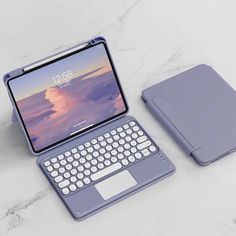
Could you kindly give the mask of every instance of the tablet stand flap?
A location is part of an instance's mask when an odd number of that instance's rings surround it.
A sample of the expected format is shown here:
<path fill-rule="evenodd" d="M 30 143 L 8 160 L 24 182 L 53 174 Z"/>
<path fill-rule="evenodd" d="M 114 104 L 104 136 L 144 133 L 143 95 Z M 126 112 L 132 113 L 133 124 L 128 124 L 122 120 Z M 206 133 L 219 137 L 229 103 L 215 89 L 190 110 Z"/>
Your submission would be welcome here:
<path fill-rule="evenodd" d="M 194 130 L 189 127 L 188 125 L 178 114 L 171 106 L 167 101 L 160 97 L 156 97 L 148 101 L 149 106 L 153 108 L 151 108 L 155 114 L 154 114 L 161 122 L 167 129 L 172 136 L 174 136 L 174 138 L 183 148 L 189 155 L 194 151 L 200 148 L 202 144 L 201 140 L 200 139 Z"/>

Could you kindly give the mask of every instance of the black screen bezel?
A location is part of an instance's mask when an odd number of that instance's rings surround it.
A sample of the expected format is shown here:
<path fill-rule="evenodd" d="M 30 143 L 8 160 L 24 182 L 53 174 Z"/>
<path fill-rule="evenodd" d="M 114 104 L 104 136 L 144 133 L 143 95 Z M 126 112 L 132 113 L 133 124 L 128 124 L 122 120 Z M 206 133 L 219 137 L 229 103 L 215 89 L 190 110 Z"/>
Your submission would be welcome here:
<path fill-rule="evenodd" d="M 18 76 L 13 77 L 9 79 L 8 79 L 7 83 L 8 89 L 12 98 L 14 105 L 17 110 L 21 123 L 24 128 L 27 138 L 34 153 L 37 154 L 44 152 L 49 149 L 53 148 L 54 146 L 58 146 L 63 143 L 74 138 L 83 134 L 101 125 L 117 118 L 127 113 L 128 111 L 128 105 L 126 100 L 116 71 L 110 54 L 107 45 L 103 42 L 98 42 L 100 43 L 90 44 L 86 45 L 84 48 L 80 49 L 62 56 L 31 69 Z M 31 72 L 54 63 L 60 60 L 71 56 L 77 53 L 79 53 L 95 46 L 100 45 L 98 44 L 103 44 L 104 47 L 113 72 L 123 101 L 125 106 L 125 110 L 122 112 L 94 125 L 82 130 L 79 132 L 67 137 L 63 139 L 38 150 L 35 149 L 33 145 L 22 116 L 19 109 L 10 85 L 9 82 L 13 80 L 21 77 Z"/>

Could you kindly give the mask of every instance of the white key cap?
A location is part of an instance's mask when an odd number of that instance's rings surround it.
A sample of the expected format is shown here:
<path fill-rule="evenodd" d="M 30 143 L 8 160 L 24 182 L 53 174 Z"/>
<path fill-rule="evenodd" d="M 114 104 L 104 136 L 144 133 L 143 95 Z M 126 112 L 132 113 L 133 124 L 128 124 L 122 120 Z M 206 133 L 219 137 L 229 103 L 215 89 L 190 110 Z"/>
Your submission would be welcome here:
<path fill-rule="evenodd" d="M 94 149 L 98 150 L 99 148 L 100 150 L 100 145 L 99 144 L 95 144 L 94 147 Z"/>
<path fill-rule="evenodd" d="M 97 171 L 97 167 L 96 166 L 92 166 L 94 167 L 91 167 L 91 172 L 95 173 Z"/>
<path fill-rule="evenodd" d="M 44 164 L 45 168 L 46 167 L 50 165 L 50 162 L 49 161 L 45 161 Z"/>
<path fill-rule="evenodd" d="M 78 166 L 77 170 L 80 172 L 84 170 L 84 168 L 81 164 L 80 166 Z"/>
<path fill-rule="evenodd" d="M 88 160 L 88 161 L 92 160 L 92 154 L 91 156 L 90 154 L 86 156 L 86 160 Z"/>
<path fill-rule="evenodd" d="M 99 162 L 103 162 L 104 161 L 104 157 L 103 156 L 99 156 L 98 159 Z"/>
<path fill-rule="evenodd" d="M 134 140 L 132 140 L 130 144 L 133 146 L 136 146 L 137 142 Z"/>
<path fill-rule="evenodd" d="M 127 142 L 124 146 L 125 149 L 130 149 L 130 146 Z"/>
<path fill-rule="evenodd" d="M 86 150 L 82 150 L 81 153 L 82 156 L 84 156 L 88 153 L 87 152 Z"/>
<path fill-rule="evenodd" d="M 60 163 L 62 165 L 66 165 L 67 161 L 66 163 L 66 160 L 61 160 Z"/>
<path fill-rule="evenodd" d="M 121 161 L 124 166 L 128 165 L 129 163 L 127 159 L 124 159 Z"/>
<path fill-rule="evenodd" d="M 143 156 L 139 153 L 135 153 L 135 157 L 138 159 L 139 159 Z"/>
<path fill-rule="evenodd" d="M 72 154 L 68 151 L 66 153 L 65 151 L 65 156 L 68 157 Z"/>
<path fill-rule="evenodd" d="M 130 125 L 127 124 L 123 125 L 124 130 L 125 129 L 128 129 L 130 127 L 128 126 Z"/>
<path fill-rule="evenodd" d="M 109 166 L 111 164 L 110 160 L 105 160 L 104 164 L 106 165 L 104 166 Z"/>
<path fill-rule="evenodd" d="M 113 146 L 110 145 L 106 146 L 106 150 L 109 151 L 113 150 L 112 149 L 112 147 Z"/>
<path fill-rule="evenodd" d="M 98 140 L 94 139 L 92 140 L 91 141 L 91 142 L 93 145 L 97 143 L 97 141 Z"/>
<path fill-rule="evenodd" d="M 133 139 L 136 139 L 138 137 L 137 133 L 134 133 L 131 135 Z"/>
<path fill-rule="evenodd" d="M 117 132 L 121 132 L 123 130 L 120 126 L 118 129 L 117 127 Z"/>
<path fill-rule="evenodd" d="M 98 169 L 103 169 L 104 168 L 104 164 L 103 163 L 99 163 L 98 165 Z"/>
<path fill-rule="evenodd" d="M 124 153 L 125 156 L 129 156 L 130 155 L 130 151 L 126 150 Z"/>
<path fill-rule="evenodd" d="M 107 141 L 103 141 L 99 144 L 103 147 L 105 147 L 107 143 L 105 142 Z"/>
<path fill-rule="evenodd" d="M 49 172 L 53 171 L 53 167 L 52 166 L 48 166 L 47 169 Z"/>
<path fill-rule="evenodd" d="M 76 184 L 78 188 L 84 187 L 82 186 L 84 185 L 82 181 L 78 181 Z"/>
<path fill-rule="evenodd" d="M 62 160 L 64 157 L 65 156 L 61 154 L 59 155 L 58 156 L 58 160 Z"/>
<path fill-rule="evenodd" d="M 133 153 L 133 154 L 137 152 L 137 149 L 134 147 L 131 148 L 131 153 Z"/>
<path fill-rule="evenodd" d="M 71 170 L 72 169 L 72 165 L 71 164 L 67 164 L 66 167 L 67 170 Z"/>
<path fill-rule="evenodd" d="M 85 148 L 83 147 L 85 146 L 81 145 L 79 147 L 78 145 L 78 150 L 81 151 Z"/>
<path fill-rule="evenodd" d="M 117 151 L 116 150 L 112 150 L 111 153 L 114 157 L 115 156 L 117 155 Z"/>
<path fill-rule="evenodd" d="M 150 153 L 148 149 L 145 149 L 141 151 L 144 156 L 146 156 L 150 155 Z"/>
<path fill-rule="evenodd" d="M 61 174 L 65 172 L 65 168 L 64 167 L 60 167 L 62 168 L 59 168 L 58 172 L 59 170 L 59 174 L 60 172 Z"/>
<path fill-rule="evenodd" d="M 99 151 L 98 153 L 97 151 L 93 153 L 93 155 L 95 158 L 99 156 Z"/>
<path fill-rule="evenodd" d="M 52 158 L 51 161 L 52 163 L 56 163 L 57 162 L 57 158 Z"/>
<path fill-rule="evenodd" d="M 104 136 L 106 139 L 110 137 L 110 134 L 109 133 L 105 133 Z"/>
<path fill-rule="evenodd" d="M 138 145 L 137 144 L 137 149 L 140 150 L 144 149 L 145 148 L 146 148 L 151 145 L 151 142 L 150 141 L 146 141 L 142 143 Z"/>
<path fill-rule="evenodd" d="M 132 121 L 128 124 L 131 126 L 135 126 L 136 123 L 133 121 Z"/>
<path fill-rule="evenodd" d="M 80 154 L 78 153 L 77 152 L 74 156 L 75 159 L 79 159 L 80 158 Z"/>
<path fill-rule="evenodd" d="M 91 146 L 92 145 L 88 142 L 87 142 L 83 145 L 87 148 Z"/>
<path fill-rule="evenodd" d="M 76 175 L 77 174 L 77 170 L 75 169 L 73 169 L 69 172 L 73 175 Z"/>
<path fill-rule="evenodd" d="M 102 148 L 99 150 L 100 154 L 104 154 L 106 152 L 104 148 Z"/>
<path fill-rule="evenodd" d="M 139 130 L 139 127 L 138 126 L 134 126 L 133 128 L 133 132 L 134 130 L 135 132 Z"/>
<path fill-rule="evenodd" d="M 107 141 L 107 143 L 111 144 L 113 141 L 113 139 L 112 138 L 108 138 Z"/>
<path fill-rule="evenodd" d="M 116 157 L 112 157 L 111 160 L 112 164 L 113 163 L 117 162 L 117 158 Z"/>
<path fill-rule="evenodd" d="M 86 159 L 85 161 L 85 157 L 84 159 L 83 157 L 79 159 L 79 161 L 81 164 L 85 163 Z"/>
<path fill-rule="evenodd" d="M 115 148 L 116 148 L 120 145 L 116 142 L 115 142 L 111 145 Z"/>
<path fill-rule="evenodd" d="M 69 194 L 69 189 L 67 188 L 63 188 L 62 191 L 63 194 L 65 195 Z"/>
<path fill-rule="evenodd" d="M 118 162 L 106 168 L 91 175 L 91 179 L 94 181 L 95 181 L 115 171 L 121 168 L 123 166 Z"/>
<path fill-rule="evenodd" d="M 87 161 L 84 165 L 85 168 L 90 168 L 91 164 L 88 162 Z"/>
<path fill-rule="evenodd" d="M 58 176 L 55 178 L 55 182 L 58 183 L 62 181 L 63 179 L 63 177 L 62 176 Z"/>
<path fill-rule="evenodd" d="M 75 154 L 76 152 L 77 154 L 77 149 L 75 148 L 74 147 L 71 151 L 71 153 Z"/>
<path fill-rule="evenodd" d="M 109 159 L 111 156 L 111 154 L 109 153 L 105 153 L 104 157 L 107 159 Z"/>
<path fill-rule="evenodd" d="M 71 173 L 68 172 L 64 173 L 64 177 L 67 178 L 71 177 L 70 176 L 70 174 Z"/>
<path fill-rule="evenodd" d="M 69 188 L 71 191 L 75 191 L 76 190 L 76 186 L 73 184 L 72 183 L 69 187 Z"/>
<path fill-rule="evenodd" d="M 78 179 L 83 179 L 84 176 L 83 173 L 78 173 L 77 176 Z"/>
<path fill-rule="evenodd" d="M 125 139 L 128 143 L 129 142 L 132 140 L 130 136 L 126 136 Z"/>
<path fill-rule="evenodd" d="M 85 170 L 84 173 L 84 175 L 89 176 L 91 172 L 89 171 L 91 170 Z"/>
<path fill-rule="evenodd" d="M 94 149 L 92 148 L 94 147 L 90 147 L 86 150 L 90 153 L 92 153 Z"/>
<path fill-rule="evenodd" d="M 77 167 L 79 164 L 79 162 L 77 161 L 73 161 L 72 165 L 75 167 Z"/>
<path fill-rule="evenodd" d="M 119 155 L 118 153 L 118 157 L 117 155 L 118 159 L 120 159 L 120 160 L 124 158 L 124 156 L 121 152 Z"/>
<path fill-rule="evenodd" d="M 119 140 L 119 136 L 117 135 L 116 135 L 112 138 L 116 141 Z"/>
<path fill-rule="evenodd" d="M 131 129 L 127 129 L 126 132 L 129 136 L 132 132 L 132 130 Z"/>
<path fill-rule="evenodd" d="M 73 175 L 70 179 L 70 181 L 74 183 L 75 182 L 77 181 L 77 178 L 74 176 Z"/>
<path fill-rule="evenodd" d="M 91 164 L 94 165 L 98 164 L 97 163 L 97 161 L 98 160 L 95 159 L 91 160 Z"/>
<path fill-rule="evenodd" d="M 118 152 L 123 152 L 124 150 L 124 148 L 122 147 L 118 147 L 117 151 L 118 149 Z"/>
<path fill-rule="evenodd" d="M 135 160 L 134 156 L 129 156 L 128 159 L 130 162 L 134 162 Z"/>
<path fill-rule="evenodd" d="M 156 147 L 152 145 L 152 146 L 149 147 L 149 149 L 151 152 L 155 152 L 156 151 Z"/>
<path fill-rule="evenodd" d="M 138 133 L 139 136 L 142 136 L 144 134 L 143 131 L 139 130 Z"/>
<path fill-rule="evenodd" d="M 116 133 L 115 129 L 114 131 L 113 129 L 110 133 L 112 134 L 110 135 L 115 135 Z"/>
<path fill-rule="evenodd" d="M 54 165 L 53 163 L 53 167 L 56 169 L 57 169 L 61 166 L 60 165 L 59 163 L 55 163 Z"/>
<path fill-rule="evenodd" d="M 99 142 L 103 141 L 105 139 L 101 136 L 99 136 L 98 139 Z"/>
<path fill-rule="evenodd" d="M 120 139 L 119 142 L 120 145 L 124 145 L 125 144 L 125 140 L 124 139 Z"/>
<path fill-rule="evenodd" d="M 58 184 L 59 188 L 63 188 L 69 185 L 70 183 L 70 181 L 69 180 L 65 180 L 63 181 Z"/>
<path fill-rule="evenodd" d="M 86 176 L 83 180 L 83 181 L 85 184 L 89 184 L 91 182 L 89 178 L 87 177 Z"/>
<path fill-rule="evenodd" d="M 126 136 L 125 132 L 121 132 L 120 135 L 121 138 L 124 138 Z"/>
<path fill-rule="evenodd" d="M 147 140 L 147 137 L 145 136 L 139 136 L 141 137 L 137 138 L 137 142 L 140 143 L 141 143 Z"/>
<path fill-rule="evenodd" d="M 67 159 L 68 162 L 72 162 L 73 161 L 73 157 L 71 156 L 70 155 Z"/>

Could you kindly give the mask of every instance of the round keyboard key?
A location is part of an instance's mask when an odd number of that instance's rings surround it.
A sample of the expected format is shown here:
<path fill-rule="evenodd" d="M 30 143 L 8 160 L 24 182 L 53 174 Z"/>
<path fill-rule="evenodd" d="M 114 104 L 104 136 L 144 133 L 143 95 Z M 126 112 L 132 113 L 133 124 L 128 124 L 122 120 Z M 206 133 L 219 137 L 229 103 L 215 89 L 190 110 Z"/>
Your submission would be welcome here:
<path fill-rule="evenodd" d="M 58 184 L 59 188 L 63 188 L 69 185 L 70 184 L 69 179 L 68 181 L 67 179 L 63 181 Z"/>
<path fill-rule="evenodd" d="M 134 140 L 133 140 L 130 142 L 131 146 L 136 146 L 137 142 Z"/>
<path fill-rule="evenodd" d="M 124 166 L 128 165 L 129 161 L 128 163 L 128 160 L 124 159 L 121 161 Z"/>
<path fill-rule="evenodd" d="M 125 140 L 124 139 L 120 139 L 119 142 L 120 145 L 124 145 L 125 144 Z"/>
<path fill-rule="evenodd" d="M 130 127 L 128 126 L 130 125 L 127 124 L 123 125 L 124 130 L 125 129 L 128 129 Z"/>
<path fill-rule="evenodd" d="M 76 175 L 77 174 L 77 170 L 75 169 L 73 169 L 69 172 L 73 175 Z"/>
<path fill-rule="evenodd" d="M 149 149 L 151 152 L 155 152 L 156 151 L 156 147 L 152 145 L 149 147 Z"/>
<path fill-rule="evenodd" d="M 53 171 L 53 167 L 52 166 L 48 166 L 47 169 L 49 172 Z"/>
<path fill-rule="evenodd" d="M 75 191 L 76 189 L 76 188 L 75 184 L 71 184 L 69 187 L 69 188 L 71 191 Z"/>
<path fill-rule="evenodd" d="M 116 130 L 112 130 L 110 133 L 111 135 L 115 135 L 117 133 Z"/>
<path fill-rule="evenodd" d="M 137 152 L 137 149 L 134 147 L 132 147 L 130 151 L 132 152 L 130 153 L 134 153 L 133 154 Z"/>
<path fill-rule="evenodd" d="M 120 159 L 120 160 L 124 158 L 124 156 L 121 152 L 119 155 L 118 153 L 118 157 L 117 155 L 118 159 Z"/>
<path fill-rule="evenodd" d="M 117 151 L 118 149 L 118 152 L 123 152 L 124 150 L 124 148 L 122 147 L 118 147 Z"/>
<path fill-rule="evenodd" d="M 80 173 L 81 172 L 85 169 L 84 168 L 81 164 L 80 167 L 79 165 L 77 169 Z"/>
<path fill-rule="evenodd" d="M 93 154 L 93 155 L 95 158 L 99 156 L 99 152 L 95 151 Z"/>
<path fill-rule="evenodd" d="M 97 163 L 97 161 L 98 160 L 95 159 L 91 160 L 91 164 L 94 165 L 98 164 Z"/>
<path fill-rule="evenodd" d="M 92 155 L 88 154 L 86 157 L 86 160 L 90 161 L 91 159 L 92 161 Z"/>
<path fill-rule="evenodd" d="M 86 142 L 86 143 L 83 145 L 87 148 L 91 146 L 90 142 Z"/>
<path fill-rule="evenodd" d="M 103 169 L 104 168 L 104 164 L 103 163 L 99 163 L 97 167 L 99 168 L 97 169 Z"/>
<path fill-rule="evenodd" d="M 133 121 L 132 121 L 128 124 L 131 126 L 135 126 L 136 123 Z"/>
<path fill-rule="evenodd" d="M 50 162 L 49 161 L 45 161 L 44 164 L 45 168 L 46 167 L 50 165 Z"/>
<path fill-rule="evenodd" d="M 132 140 L 130 136 L 126 136 L 125 139 L 128 143 L 129 142 Z"/>
<path fill-rule="evenodd" d="M 51 163 L 56 163 L 57 162 L 57 158 L 52 158 L 51 161 Z"/>
<path fill-rule="evenodd" d="M 112 157 L 111 160 L 112 164 L 113 163 L 117 162 L 117 158 L 116 157 Z"/>
<path fill-rule="evenodd" d="M 87 161 L 84 165 L 84 167 L 88 169 L 89 168 L 91 167 L 91 164 L 88 162 Z"/>
<path fill-rule="evenodd" d="M 115 148 L 116 148 L 120 145 L 116 142 L 115 142 L 111 145 Z"/>
<path fill-rule="evenodd" d="M 91 170 L 85 170 L 84 173 L 84 175 L 89 176 L 91 172 L 89 171 Z"/>
<path fill-rule="evenodd" d="M 82 150 L 80 154 L 83 156 L 84 156 L 88 153 L 87 152 L 86 150 Z"/>
<path fill-rule="evenodd" d="M 100 145 L 99 144 L 95 144 L 94 147 L 94 149 L 98 150 L 99 148 L 100 150 Z"/>
<path fill-rule="evenodd" d="M 58 172 L 56 171 L 52 171 L 51 174 L 52 177 L 56 177 L 58 174 Z"/>
<path fill-rule="evenodd" d="M 120 135 L 121 138 L 124 138 L 126 136 L 125 132 L 121 132 Z"/>
<path fill-rule="evenodd" d="M 99 156 L 98 159 L 99 162 L 103 162 L 104 161 L 104 157 L 103 156 Z"/>
<path fill-rule="evenodd" d="M 109 160 L 105 160 L 104 164 L 107 166 L 109 166 L 111 163 L 111 161 Z"/>
<path fill-rule="evenodd" d="M 80 154 L 78 153 L 77 152 L 74 156 L 75 159 L 79 159 L 80 158 Z"/>
<path fill-rule="evenodd" d="M 86 150 L 90 153 L 92 153 L 94 149 L 92 148 L 94 147 L 90 147 Z"/>
<path fill-rule="evenodd" d="M 144 134 L 143 131 L 139 130 L 138 133 L 139 136 L 142 136 Z"/>
<path fill-rule="evenodd" d="M 72 156 L 69 156 L 67 159 L 68 162 L 72 162 L 74 160 Z"/>
<path fill-rule="evenodd" d="M 108 138 L 107 141 L 108 144 L 110 144 L 114 141 L 113 140 L 112 138 Z"/>
<path fill-rule="evenodd" d="M 55 163 L 54 165 L 53 163 L 53 167 L 56 169 L 57 169 L 61 166 L 60 165 L 59 163 Z"/>
<path fill-rule="evenodd" d="M 133 128 L 133 132 L 134 130 L 135 132 L 139 130 L 139 127 L 138 126 L 134 126 Z"/>
<path fill-rule="evenodd" d="M 132 130 L 131 129 L 127 129 L 126 132 L 129 136 L 132 132 Z"/>
<path fill-rule="evenodd" d="M 135 160 L 134 156 L 129 156 L 128 159 L 130 162 L 134 162 Z"/>
<path fill-rule="evenodd" d="M 58 160 L 62 160 L 64 157 L 65 156 L 61 154 L 59 155 L 58 156 Z"/>
<path fill-rule="evenodd" d="M 77 161 L 73 161 L 72 165 L 75 167 L 77 167 L 79 164 L 79 162 Z"/>
<path fill-rule="evenodd" d="M 120 140 L 119 139 L 119 136 L 117 135 L 116 135 L 112 138 L 116 141 Z"/>
<path fill-rule="evenodd" d="M 96 166 L 92 166 L 94 167 L 91 167 L 91 172 L 95 173 L 97 171 L 97 167 Z"/>
<path fill-rule="evenodd" d="M 133 139 L 137 139 L 138 136 L 137 133 L 134 133 L 131 135 Z"/>
<path fill-rule="evenodd" d="M 102 148 L 99 150 L 100 154 L 104 154 L 106 152 L 104 148 Z"/>
<path fill-rule="evenodd" d="M 105 142 L 107 141 L 103 141 L 99 144 L 103 147 L 105 147 L 107 143 Z"/>
<path fill-rule="evenodd" d="M 66 160 L 61 160 L 60 163 L 62 165 L 66 165 L 67 161 L 66 163 Z"/>
<path fill-rule="evenodd" d="M 75 148 L 74 147 L 71 151 L 71 153 L 75 154 L 76 152 L 77 154 L 77 149 Z"/>
<path fill-rule="evenodd" d="M 78 181 L 76 184 L 78 188 L 84 187 L 82 186 L 84 185 L 82 181 Z"/>
<path fill-rule="evenodd" d="M 118 129 L 117 127 L 117 132 L 121 132 L 123 130 L 120 126 Z"/>
<path fill-rule="evenodd" d="M 98 140 L 94 139 L 92 140 L 91 141 L 91 142 L 93 145 L 97 143 L 97 141 Z"/>
<path fill-rule="evenodd" d="M 105 133 L 104 136 L 106 139 L 110 137 L 110 134 L 109 133 Z"/>
<path fill-rule="evenodd" d="M 111 154 L 109 153 L 105 153 L 104 157 L 107 159 L 109 159 L 111 156 Z"/>
<path fill-rule="evenodd" d="M 124 146 L 125 149 L 130 149 L 130 146 L 127 142 Z"/>
<path fill-rule="evenodd" d="M 55 178 L 55 182 L 58 183 L 62 181 L 63 179 L 63 177 L 62 176 L 58 176 Z"/>
<path fill-rule="evenodd" d="M 83 173 L 78 173 L 77 176 L 78 179 L 83 179 L 84 176 Z"/>
<path fill-rule="evenodd" d="M 84 159 L 83 157 L 79 159 L 79 161 L 81 164 L 85 163 L 86 159 L 85 161 L 85 157 Z"/>
<path fill-rule="evenodd" d="M 67 164 L 65 168 L 68 170 L 71 170 L 72 169 L 72 165 L 71 164 Z"/>
<path fill-rule="evenodd" d="M 78 150 L 81 151 L 85 148 L 83 147 L 85 146 L 81 145 L 79 147 L 78 145 Z"/>
<path fill-rule="evenodd" d="M 78 180 L 77 179 L 75 176 L 72 176 L 70 179 L 71 182 L 74 183 Z"/>
<path fill-rule="evenodd" d="M 103 141 L 104 140 L 103 136 L 100 136 L 97 138 L 99 142 Z"/>
<path fill-rule="evenodd" d="M 65 156 L 68 157 L 72 154 L 68 151 L 66 153 L 65 151 Z"/>
<path fill-rule="evenodd" d="M 64 173 L 64 177 L 67 178 L 71 177 L 70 176 L 70 174 L 71 173 L 68 172 Z"/>
<path fill-rule="evenodd" d="M 125 156 L 129 156 L 130 155 L 130 151 L 126 150 L 124 153 Z"/>
<path fill-rule="evenodd" d="M 60 167 L 58 171 L 60 172 L 58 173 L 62 173 L 61 174 L 65 172 L 65 168 L 64 167 Z"/>
<path fill-rule="evenodd" d="M 106 146 L 106 150 L 109 151 L 113 150 L 112 149 L 112 147 L 113 146 L 110 145 Z M 104 151 L 104 153 L 99 152 L 102 154 L 106 153 L 105 152 L 105 149 L 103 149 Z"/>
<path fill-rule="evenodd" d="M 69 189 L 68 188 L 64 188 L 63 187 L 62 192 L 64 195 L 68 195 L 69 193 Z"/>
<path fill-rule="evenodd" d="M 83 180 L 83 181 L 85 184 L 89 184 L 91 182 L 89 178 L 87 177 L 86 176 Z"/>
<path fill-rule="evenodd" d="M 117 155 L 117 151 L 116 150 L 112 150 L 111 153 L 114 157 L 115 156 Z"/>

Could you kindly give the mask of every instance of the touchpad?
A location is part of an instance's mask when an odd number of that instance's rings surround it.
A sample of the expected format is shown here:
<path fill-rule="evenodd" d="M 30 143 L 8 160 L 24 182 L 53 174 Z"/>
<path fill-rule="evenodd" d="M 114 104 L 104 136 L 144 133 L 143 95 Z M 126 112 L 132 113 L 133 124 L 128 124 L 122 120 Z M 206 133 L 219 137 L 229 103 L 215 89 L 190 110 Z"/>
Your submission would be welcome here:
<path fill-rule="evenodd" d="M 105 200 L 106 200 L 128 189 L 136 185 L 137 183 L 133 177 L 129 172 L 128 170 L 125 170 L 95 185 L 95 187 L 100 194 L 103 198 Z"/>

